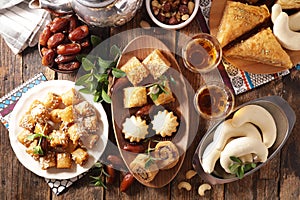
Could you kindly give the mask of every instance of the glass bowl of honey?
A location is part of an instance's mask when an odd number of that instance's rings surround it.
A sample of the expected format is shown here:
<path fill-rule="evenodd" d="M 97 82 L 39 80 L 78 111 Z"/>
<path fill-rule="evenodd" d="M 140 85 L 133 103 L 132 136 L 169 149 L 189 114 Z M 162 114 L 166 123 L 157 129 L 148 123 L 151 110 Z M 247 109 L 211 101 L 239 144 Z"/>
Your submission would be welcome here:
<path fill-rule="evenodd" d="M 222 58 L 222 49 L 217 39 L 213 36 L 209 34 L 205 33 L 201 33 L 194 36 L 189 40 L 186 43 L 182 50 L 182 55 L 184 64 L 186 68 L 195 73 L 205 73 L 209 72 L 214 69 L 218 66 Z"/>
<path fill-rule="evenodd" d="M 215 81 L 213 81 L 205 84 L 198 89 L 194 97 L 194 104 L 195 108 L 200 115 L 201 116 L 206 119 L 217 119 L 224 118 L 233 110 L 234 106 L 234 101 L 235 101 L 233 93 L 224 83 Z"/>

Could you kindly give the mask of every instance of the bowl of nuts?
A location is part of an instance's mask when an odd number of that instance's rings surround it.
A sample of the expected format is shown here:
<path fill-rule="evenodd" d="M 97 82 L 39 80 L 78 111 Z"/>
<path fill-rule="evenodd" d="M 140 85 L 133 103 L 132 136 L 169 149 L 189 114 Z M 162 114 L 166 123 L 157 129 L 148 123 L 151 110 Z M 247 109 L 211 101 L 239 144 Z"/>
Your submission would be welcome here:
<path fill-rule="evenodd" d="M 199 0 L 146 0 L 146 8 L 148 13 L 150 17 L 156 25 L 166 29 L 180 29 L 184 27 L 190 23 L 193 20 L 197 13 L 199 6 Z"/>
<path fill-rule="evenodd" d="M 78 56 L 89 52 L 91 48 L 90 35 L 88 26 L 80 22 L 76 16 L 72 15 L 72 16 L 55 17 L 50 23 L 46 25 L 39 37 L 39 43 L 38 47 L 42 58 L 41 62 L 43 66 L 49 67 L 51 69 L 57 72 L 64 73 L 71 73 L 77 70 L 81 65 L 80 61 L 78 60 Z"/>

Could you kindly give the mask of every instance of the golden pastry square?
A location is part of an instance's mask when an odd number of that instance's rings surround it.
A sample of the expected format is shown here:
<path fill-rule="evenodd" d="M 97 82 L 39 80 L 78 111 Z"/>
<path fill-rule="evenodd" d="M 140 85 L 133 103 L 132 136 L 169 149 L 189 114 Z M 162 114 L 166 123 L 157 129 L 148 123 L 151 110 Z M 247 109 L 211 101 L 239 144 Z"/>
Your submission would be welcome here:
<path fill-rule="evenodd" d="M 158 79 L 161 76 L 168 70 L 171 65 L 171 64 L 165 57 L 161 52 L 160 50 L 156 49 L 146 57 L 142 62 L 145 66 L 150 72 L 153 75 L 154 79 Z"/>
<path fill-rule="evenodd" d="M 160 94 L 159 95 L 155 100 L 152 99 L 154 103 L 156 106 L 165 104 L 170 103 L 175 101 L 175 98 L 174 98 L 171 90 L 169 86 L 169 84 L 166 84 L 164 89 L 165 89 L 166 92 L 164 92 Z"/>
<path fill-rule="evenodd" d="M 139 86 L 141 87 L 132 87 L 124 88 L 124 107 L 126 108 L 139 107 L 144 105 L 147 104 L 147 96 L 146 87 Z"/>
<path fill-rule="evenodd" d="M 145 78 L 149 75 L 149 73 L 148 71 L 140 61 L 134 56 L 125 63 L 120 69 L 126 73 L 128 79 L 133 85 L 137 85 L 139 83 Z"/>
<path fill-rule="evenodd" d="M 57 166 L 55 166 L 59 169 L 70 169 L 72 165 L 72 163 L 71 154 L 69 153 L 57 153 L 57 158 L 56 163 L 57 161 Z"/>
<path fill-rule="evenodd" d="M 89 155 L 85 150 L 81 148 L 77 148 L 76 150 L 71 153 L 72 157 L 73 161 L 74 160 L 76 164 L 83 165 L 86 163 L 89 157 Z"/>

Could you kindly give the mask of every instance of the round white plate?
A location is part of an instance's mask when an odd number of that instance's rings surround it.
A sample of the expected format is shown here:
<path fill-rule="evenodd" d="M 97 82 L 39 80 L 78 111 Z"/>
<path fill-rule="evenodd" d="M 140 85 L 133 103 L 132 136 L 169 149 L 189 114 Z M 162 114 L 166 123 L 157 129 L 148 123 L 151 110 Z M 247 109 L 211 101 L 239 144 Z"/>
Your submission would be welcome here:
<path fill-rule="evenodd" d="M 67 179 L 75 177 L 85 172 L 93 166 L 101 156 L 104 151 L 106 145 L 108 140 L 108 122 L 106 113 L 101 104 L 93 102 L 93 96 L 91 95 L 82 94 L 86 100 L 90 102 L 98 111 L 101 118 L 102 125 L 100 123 L 99 139 L 92 149 L 87 149 L 90 156 L 87 163 L 83 166 L 73 164 L 71 169 L 61 169 L 51 168 L 46 170 L 42 170 L 40 166 L 38 161 L 34 160 L 30 155 L 26 153 L 26 147 L 20 143 L 17 139 L 17 134 L 23 129 L 18 125 L 21 118 L 28 109 L 32 102 L 37 99 L 40 100 L 44 100 L 48 92 L 53 92 L 59 94 L 61 94 L 76 86 L 73 82 L 65 80 L 51 80 L 42 83 L 38 85 L 31 89 L 20 98 L 11 114 L 9 126 L 9 136 L 11 145 L 19 161 L 28 169 L 34 173 L 42 177 L 50 179 Z"/>

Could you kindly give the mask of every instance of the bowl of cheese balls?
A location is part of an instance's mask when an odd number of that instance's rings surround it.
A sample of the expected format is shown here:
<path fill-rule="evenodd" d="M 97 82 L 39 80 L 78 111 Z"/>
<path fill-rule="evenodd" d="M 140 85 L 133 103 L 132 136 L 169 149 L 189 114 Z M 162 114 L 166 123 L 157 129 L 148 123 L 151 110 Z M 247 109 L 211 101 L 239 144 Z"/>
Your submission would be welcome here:
<path fill-rule="evenodd" d="M 88 53 L 91 49 L 90 34 L 89 27 L 82 23 L 78 19 L 74 14 L 69 16 L 55 17 L 50 23 L 46 25 L 39 37 L 39 49 L 42 60 L 41 62 L 43 66 L 46 66 L 55 71 L 62 73 L 71 73 L 75 71 L 80 67 L 81 63 L 78 57 L 81 53 L 82 54 Z"/>

